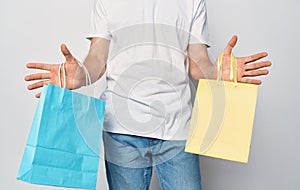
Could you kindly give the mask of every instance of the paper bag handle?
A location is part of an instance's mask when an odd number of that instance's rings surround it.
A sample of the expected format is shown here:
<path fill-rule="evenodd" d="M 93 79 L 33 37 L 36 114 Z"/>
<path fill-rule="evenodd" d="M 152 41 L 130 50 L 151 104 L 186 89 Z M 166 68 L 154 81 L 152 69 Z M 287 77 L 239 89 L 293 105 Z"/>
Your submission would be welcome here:
<path fill-rule="evenodd" d="M 64 62 L 60 64 L 58 70 L 58 74 L 59 86 L 62 88 L 66 88 L 66 77 L 65 66 L 65 62 Z M 81 62 L 77 60 L 78 65 L 84 70 L 86 79 L 86 86 L 92 84 L 90 75 L 87 69 Z M 61 70 L 62 70 L 64 82 L 64 83 L 62 86 L 61 77 Z"/>
<path fill-rule="evenodd" d="M 233 81 L 236 87 L 237 85 L 238 72 L 237 65 L 237 59 L 231 52 L 230 59 L 230 80 L 232 83 Z M 222 69 L 224 53 L 223 51 L 218 58 L 217 61 L 218 74 L 217 78 L 218 84 L 222 79 Z"/>

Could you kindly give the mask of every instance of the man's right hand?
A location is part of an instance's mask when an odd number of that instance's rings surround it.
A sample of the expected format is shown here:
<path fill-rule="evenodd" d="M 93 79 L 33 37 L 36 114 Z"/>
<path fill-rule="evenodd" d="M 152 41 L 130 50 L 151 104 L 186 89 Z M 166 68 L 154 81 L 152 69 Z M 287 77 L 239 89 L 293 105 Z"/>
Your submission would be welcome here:
<path fill-rule="evenodd" d="M 59 87 L 60 83 L 58 75 L 59 64 L 55 64 L 35 63 L 28 63 L 26 68 L 32 69 L 36 69 L 48 71 L 48 72 L 39 73 L 33 74 L 31 74 L 25 77 L 26 82 L 27 81 L 34 81 L 34 83 L 29 85 L 28 84 L 28 89 L 31 90 L 37 89 L 43 87 L 44 84 L 48 84 L 50 83 Z M 81 87 L 85 81 L 85 75 L 84 71 L 79 65 L 77 60 L 73 56 L 68 49 L 65 44 L 61 44 L 61 50 L 62 54 L 66 57 L 65 64 L 65 73 L 66 75 L 64 79 L 62 72 L 61 73 L 61 84 L 63 84 L 65 78 L 66 80 L 66 84 L 65 88 L 71 89 L 75 89 Z M 37 93 L 36 96 L 38 98 L 40 97 L 40 93 Z"/>

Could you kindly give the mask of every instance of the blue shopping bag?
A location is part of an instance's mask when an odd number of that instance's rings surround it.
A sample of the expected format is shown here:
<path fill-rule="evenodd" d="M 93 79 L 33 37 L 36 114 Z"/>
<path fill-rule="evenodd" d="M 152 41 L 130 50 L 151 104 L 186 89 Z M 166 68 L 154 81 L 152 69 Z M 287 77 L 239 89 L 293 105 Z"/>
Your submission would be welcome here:
<path fill-rule="evenodd" d="M 102 132 L 104 117 L 105 105 L 105 101 L 74 92 L 67 89 L 48 84 L 44 86 L 41 95 L 35 114 L 31 129 L 21 163 L 17 179 L 34 184 L 86 189 L 95 189 L 96 185 L 100 152 L 100 145 L 102 137 Z"/>

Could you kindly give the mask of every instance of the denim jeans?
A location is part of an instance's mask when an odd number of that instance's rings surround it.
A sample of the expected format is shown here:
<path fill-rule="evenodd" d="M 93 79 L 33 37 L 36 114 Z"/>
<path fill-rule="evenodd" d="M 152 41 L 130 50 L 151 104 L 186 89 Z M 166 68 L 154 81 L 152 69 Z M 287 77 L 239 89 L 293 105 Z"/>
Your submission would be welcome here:
<path fill-rule="evenodd" d="M 179 141 L 163 140 L 151 138 L 105 132 L 103 134 L 103 138 L 105 150 L 105 161 L 107 178 L 110 190 L 147 190 L 149 189 L 152 173 L 152 169 L 154 169 L 161 190 L 200 190 L 201 188 L 199 162 L 199 156 L 197 155 L 184 152 L 185 141 Z"/>

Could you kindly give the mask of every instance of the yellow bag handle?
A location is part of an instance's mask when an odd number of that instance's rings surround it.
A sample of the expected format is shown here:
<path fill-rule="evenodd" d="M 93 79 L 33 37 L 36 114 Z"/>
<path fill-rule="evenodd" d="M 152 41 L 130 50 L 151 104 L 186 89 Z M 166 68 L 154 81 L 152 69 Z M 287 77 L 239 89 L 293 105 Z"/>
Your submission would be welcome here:
<path fill-rule="evenodd" d="M 238 72 L 237 65 L 237 59 L 231 52 L 230 61 L 230 80 L 232 83 L 233 81 L 236 87 L 237 85 Z M 218 74 L 217 80 L 219 84 L 220 80 L 222 80 L 222 67 L 224 54 L 224 50 L 220 55 L 217 60 Z"/>

